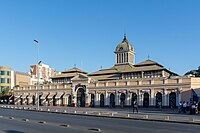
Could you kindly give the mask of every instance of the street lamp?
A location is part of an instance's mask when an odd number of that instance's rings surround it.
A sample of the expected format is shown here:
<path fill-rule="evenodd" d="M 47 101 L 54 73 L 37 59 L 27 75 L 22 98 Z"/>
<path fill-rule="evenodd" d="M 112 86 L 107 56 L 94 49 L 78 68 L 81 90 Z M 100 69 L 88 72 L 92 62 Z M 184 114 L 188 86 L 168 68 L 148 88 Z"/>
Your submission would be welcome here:
<path fill-rule="evenodd" d="M 37 103 L 37 110 L 39 110 L 39 96 L 38 92 L 39 84 L 39 66 L 41 62 L 42 61 L 38 62 L 39 60 L 39 41 L 35 40 L 34 41 L 37 45 L 36 44 L 37 48 L 37 66 L 36 64 L 37 72 L 37 88 L 36 97 L 38 102 Z"/>

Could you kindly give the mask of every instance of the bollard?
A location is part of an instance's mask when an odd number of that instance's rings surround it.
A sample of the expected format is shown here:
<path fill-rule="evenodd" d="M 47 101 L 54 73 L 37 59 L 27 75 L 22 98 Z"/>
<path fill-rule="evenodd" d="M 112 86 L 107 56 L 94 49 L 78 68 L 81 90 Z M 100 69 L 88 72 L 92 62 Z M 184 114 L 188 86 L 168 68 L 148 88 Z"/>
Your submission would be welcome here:
<path fill-rule="evenodd" d="M 78 111 L 74 111 L 75 115 L 77 112 Z"/>
<path fill-rule="evenodd" d="M 189 117 L 189 121 L 194 122 L 195 122 L 195 119 L 193 117 Z"/>
<path fill-rule="evenodd" d="M 114 113 L 111 113 L 111 116 L 114 116 Z"/>
<path fill-rule="evenodd" d="M 50 112 L 50 109 L 47 109 L 48 112 Z"/>
<path fill-rule="evenodd" d="M 127 117 L 130 117 L 130 114 L 127 114 Z"/>
<path fill-rule="evenodd" d="M 101 115 L 100 111 L 98 114 L 99 115 Z"/>
<path fill-rule="evenodd" d="M 43 111 L 42 107 L 40 110 L 41 111 Z"/>
<path fill-rule="evenodd" d="M 62 112 L 66 113 L 68 111 L 65 110 Z"/>
<path fill-rule="evenodd" d="M 85 113 L 86 114 L 88 114 L 87 110 Z"/>
<path fill-rule="evenodd" d="M 165 116 L 164 120 L 165 119 L 166 120 L 170 120 L 170 116 Z"/>
<path fill-rule="evenodd" d="M 148 115 L 144 115 L 143 118 L 144 119 L 148 119 L 149 118 Z"/>
<path fill-rule="evenodd" d="M 9 117 L 9 119 L 14 119 L 14 117 Z"/>
<path fill-rule="evenodd" d="M 25 118 L 23 119 L 21 120 L 27 122 L 30 120 Z"/>
<path fill-rule="evenodd" d="M 55 111 L 56 112 L 58 112 L 57 108 Z"/>

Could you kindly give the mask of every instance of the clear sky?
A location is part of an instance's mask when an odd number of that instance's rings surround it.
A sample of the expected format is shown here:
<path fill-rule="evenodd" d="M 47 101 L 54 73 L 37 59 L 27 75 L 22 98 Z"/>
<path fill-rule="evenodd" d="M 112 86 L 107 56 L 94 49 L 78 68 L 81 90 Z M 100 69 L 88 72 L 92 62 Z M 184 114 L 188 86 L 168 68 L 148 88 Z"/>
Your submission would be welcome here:
<path fill-rule="evenodd" d="M 133 46 L 136 52 L 135 63 L 138 63 L 147 60 L 149 55 L 151 60 L 158 62 L 166 68 L 181 75 L 192 69 L 196 69 L 200 64 L 200 0 L 0 0 L 0 66 L 10 66 L 14 71 L 29 72 L 29 68 L 31 64 L 36 64 L 37 56 L 37 50 L 36 45 L 33 40 L 36 39 L 39 41 L 39 57 L 42 62 L 47 64 L 58 71 L 73 68 L 75 63 L 77 67 L 90 73 L 98 70 L 101 68 L 111 68 L 115 63 L 115 56 L 114 52 L 116 47 L 122 40 L 125 32 L 129 41 Z"/>

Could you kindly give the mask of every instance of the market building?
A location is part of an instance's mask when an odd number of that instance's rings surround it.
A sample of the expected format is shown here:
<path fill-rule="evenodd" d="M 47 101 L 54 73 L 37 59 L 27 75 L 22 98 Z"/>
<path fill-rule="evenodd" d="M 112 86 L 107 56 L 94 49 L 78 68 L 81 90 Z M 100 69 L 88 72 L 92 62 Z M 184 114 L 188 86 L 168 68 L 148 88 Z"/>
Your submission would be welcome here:
<path fill-rule="evenodd" d="M 38 103 L 37 99 L 39 99 L 39 104 L 42 105 L 48 104 L 50 106 L 69 106 L 92 107 L 128 107 L 132 106 L 133 102 L 136 101 L 138 102 L 139 106 L 144 107 L 171 107 L 175 108 L 178 104 L 179 101 L 184 101 L 189 102 L 191 94 L 192 89 L 196 88 L 200 88 L 200 78 L 179 76 L 179 75 L 165 68 L 160 64 L 152 60 L 148 60 L 135 64 L 135 52 L 133 46 L 129 42 L 125 35 L 124 38 L 120 44 L 118 44 L 115 50 L 116 60 L 115 65 L 108 69 L 103 69 L 89 74 L 77 68 L 74 68 L 64 71 L 60 74 L 52 77 L 52 84 L 42 85 L 37 86 L 37 85 L 22 86 L 14 88 L 14 96 L 15 104 L 19 104 L 34 105 Z M 40 96 L 38 98 L 35 96 Z"/>

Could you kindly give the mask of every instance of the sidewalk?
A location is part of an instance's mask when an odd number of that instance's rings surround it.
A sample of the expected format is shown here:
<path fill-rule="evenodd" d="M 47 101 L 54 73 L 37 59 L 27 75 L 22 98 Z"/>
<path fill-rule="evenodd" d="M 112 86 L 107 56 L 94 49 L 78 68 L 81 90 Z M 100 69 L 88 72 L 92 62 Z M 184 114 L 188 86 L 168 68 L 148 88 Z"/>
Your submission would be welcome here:
<path fill-rule="evenodd" d="M 132 112 L 132 108 L 98 108 L 76 107 L 72 107 L 52 106 L 44 107 L 46 106 L 40 106 L 39 111 L 43 112 L 56 113 L 60 113 L 72 115 L 84 115 L 89 116 L 102 117 L 126 119 L 141 120 L 153 121 L 164 122 L 183 123 L 186 124 L 195 124 L 200 125 L 200 115 L 198 114 L 194 115 L 184 114 L 183 113 L 179 114 L 177 110 L 164 109 L 160 110 L 156 108 L 139 108 L 139 113 L 134 113 Z M 21 106 L 15 105 L 0 105 L 1 108 L 18 109 L 34 111 L 38 111 L 36 106 L 32 106 L 20 105 Z"/>

